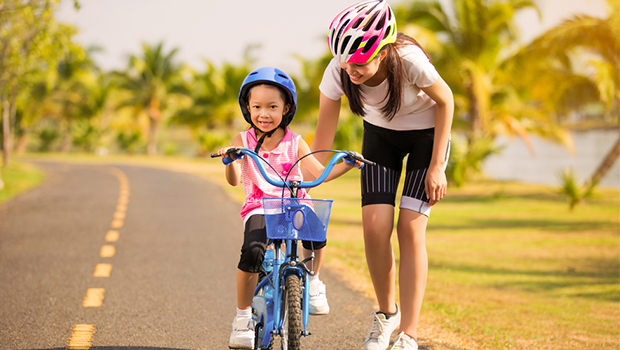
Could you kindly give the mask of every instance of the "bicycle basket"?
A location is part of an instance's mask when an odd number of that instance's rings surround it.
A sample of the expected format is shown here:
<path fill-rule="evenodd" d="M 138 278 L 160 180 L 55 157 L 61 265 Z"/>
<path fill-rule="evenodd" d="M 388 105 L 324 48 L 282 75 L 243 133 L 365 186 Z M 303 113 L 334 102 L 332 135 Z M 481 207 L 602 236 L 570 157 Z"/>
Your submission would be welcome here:
<path fill-rule="evenodd" d="M 265 220 L 268 239 L 288 239 L 321 242 L 326 240 L 326 234 L 333 200 L 317 199 L 279 198 L 262 198 L 263 205 L 265 212 Z"/>

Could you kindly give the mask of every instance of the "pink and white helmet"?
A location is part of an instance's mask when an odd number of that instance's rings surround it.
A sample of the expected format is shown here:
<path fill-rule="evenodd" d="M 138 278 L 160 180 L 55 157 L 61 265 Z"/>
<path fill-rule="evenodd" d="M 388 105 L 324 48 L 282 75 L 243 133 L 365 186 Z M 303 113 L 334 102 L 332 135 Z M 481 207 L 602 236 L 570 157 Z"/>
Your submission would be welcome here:
<path fill-rule="evenodd" d="M 368 0 L 349 7 L 336 16 L 330 25 L 328 37 L 329 50 L 340 63 L 366 63 L 371 61 L 384 45 L 395 42 L 397 35 L 395 18 L 391 9 L 385 0 Z"/>

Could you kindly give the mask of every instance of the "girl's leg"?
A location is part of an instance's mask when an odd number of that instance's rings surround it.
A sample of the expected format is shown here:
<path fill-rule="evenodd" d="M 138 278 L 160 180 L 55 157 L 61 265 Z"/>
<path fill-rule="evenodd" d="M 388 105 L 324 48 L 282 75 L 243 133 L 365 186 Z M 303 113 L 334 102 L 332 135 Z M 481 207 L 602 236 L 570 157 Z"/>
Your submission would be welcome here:
<path fill-rule="evenodd" d="M 238 269 L 237 272 L 237 312 L 232 324 L 232 331 L 229 340 L 229 348 L 236 349 L 252 349 L 254 346 L 254 322 L 252 318 L 251 308 L 254 289 L 256 285 L 258 273 L 251 273 Z"/>
<path fill-rule="evenodd" d="M 239 269 L 237 271 L 237 308 L 241 310 L 246 309 L 251 309 L 254 291 L 258 281 L 258 274 L 246 272 Z"/>
<path fill-rule="evenodd" d="M 258 273 L 263 260 L 268 241 L 267 238 L 264 217 L 263 215 L 252 215 L 247 219 L 245 224 L 244 239 L 241 251 L 240 259 L 238 265 L 236 281 L 237 281 L 237 305 L 238 309 L 242 310 L 251 308 L 253 298 L 253 294 L 258 280 Z"/>
<path fill-rule="evenodd" d="M 379 306 L 379 311 L 388 314 L 396 312 L 395 293 L 395 263 L 393 251 L 390 240 L 394 223 L 394 206 L 387 204 L 373 204 L 363 206 L 362 211 L 365 247 L 367 263 Z"/>
<path fill-rule="evenodd" d="M 314 271 L 314 275 L 318 274 L 320 271 L 325 252 L 325 248 L 321 248 L 323 249 L 318 249 L 314 250 L 314 259 L 306 263 L 306 267 L 311 271 Z M 303 248 L 303 258 L 309 258 L 312 254 L 313 250 Z"/>
<path fill-rule="evenodd" d="M 325 247 L 314 250 L 314 259 L 306 263 L 306 267 L 311 271 L 315 273 L 309 277 L 309 313 L 313 315 L 323 315 L 328 314 L 330 310 L 326 295 L 326 287 L 323 282 L 319 279 L 319 275 L 321 266 L 325 252 Z M 312 250 L 303 248 L 303 255 L 305 259 L 312 255 Z"/>
<path fill-rule="evenodd" d="M 397 229 L 397 233 L 399 241 L 400 258 L 399 269 L 399 284 L 401 315 L 400 331 L 405 333 L 417 340 L 417 329 L 419 321 L 419 316 L 426 285 L 428 269 L 428 260 L 425 241 L 425 236 L 428 219 L 428 217 L 412 210 L 405 209 L 401 209 L 399 215 Z"/>

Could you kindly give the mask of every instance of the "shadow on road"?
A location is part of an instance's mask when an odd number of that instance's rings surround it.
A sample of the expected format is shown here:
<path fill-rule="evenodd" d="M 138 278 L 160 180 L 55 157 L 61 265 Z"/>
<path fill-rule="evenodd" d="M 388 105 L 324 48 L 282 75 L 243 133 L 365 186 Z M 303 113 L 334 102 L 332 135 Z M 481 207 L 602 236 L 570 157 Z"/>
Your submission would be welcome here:
<path fill-rule="evenodd" d="M 88 349 L 93 350 L 193 350 L 191 349 L 183 348 L 155 347 L 151 347 L 129 346 L 92 346 Z M 35 349 L 20 349 L 23 350 L 67 350 L 66 346 L 61 348 L 57 348 Z"/>
<path fill-rule="evenodd" d="M 158 347 L 151 347 L 129 346 L 92 346 L 89 350 L 191 350 L 193 349 L 180 348 Z M 441 345 L 439 346 L 430 345 L 421 345 L 418 350 L 465 350 L 461 348 Z M 64 347 L 62 348 L 57 348 L 35 349 L 19 349 L 22 350 L 64 350 L 68 349 Z M 344 350 L 349 350 L 347 349 L 341 349 Z"/>

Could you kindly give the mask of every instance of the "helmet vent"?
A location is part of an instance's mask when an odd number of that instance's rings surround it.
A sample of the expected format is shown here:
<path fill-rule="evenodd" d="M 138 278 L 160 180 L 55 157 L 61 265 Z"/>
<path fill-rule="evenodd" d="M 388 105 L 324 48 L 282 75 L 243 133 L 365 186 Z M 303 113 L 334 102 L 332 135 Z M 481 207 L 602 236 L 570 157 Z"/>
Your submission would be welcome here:
<path fill-rule="evenodd" d="M 391 26 L 388 26 L 388 27 L 384 35 L 383 40 L 389 36 L 391 34 L 392 30 Z"/>
<path fill-rule="evenodd" d="M 357 29 L 363 21 L 363 18 L 359 18 L 353 25 L 352 27 L 353 29 Z"/>
<path fill-rule="evenodd" d="M 379 2 L 378 2 L 375 4 L 366 11 L 366 14 L 369 14 L 374 11 L 376 7 L 381 3 Z"/>
<path fill-rule="evenodd" d="M 385 24 L 386 15 L 384 14 L 381 18 L 377 24 L 376 29 L 377 30 L 378 30 L 382 29 Z"/>
<path fill-rule="evenodd" d="M 361 44 L 363 39 L 362 37 L 358 37 L 353 43 L 349 51 L 349 54 L 353 54 L 359 48 Z"/>
<path fill-rule="evenodd" d="M 345 49 L 347 46 L 351 38 L 351 36 L 348 36 L 344 38 L 343 43 L 341 46 L 341 54 L 344 54 Z"/>
<path fill-rule="evenodd" d="M 375 12 L 372 16 L 368 21 L 365 26 L 364 25 L 363 31 L 368 31 L 374 22 L 378 14 L 378 12 Z"/>
<path fill-rule="evenodd" d="M 374 44 L 377 41 L 378 37 L 376 36 L 374 36 L 370 38 L 363 49 L 362 52 L 364 54 L 371 50 Z"/>
<path fill-rule="evenodd" d="M 335 52 L 339 51 L 338 50 L 337 48 L 339 47 L 339 40 L 343 34 L 343 32 L 346 27 L 350 21 L 351 20 L 347 20 L 340 28 L 337 35 L 336 36 L 336 40 L 334 46 Z M 344 51 L 341 52 L 341 53 L 342 54 Z M 347 44 L 343 45 L 346 46 L 346 45 Z"/>

